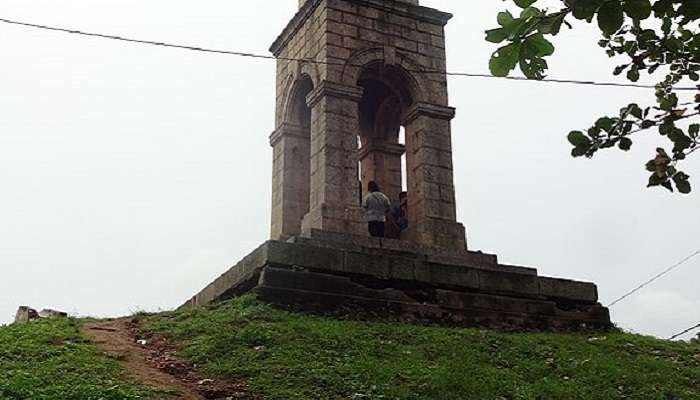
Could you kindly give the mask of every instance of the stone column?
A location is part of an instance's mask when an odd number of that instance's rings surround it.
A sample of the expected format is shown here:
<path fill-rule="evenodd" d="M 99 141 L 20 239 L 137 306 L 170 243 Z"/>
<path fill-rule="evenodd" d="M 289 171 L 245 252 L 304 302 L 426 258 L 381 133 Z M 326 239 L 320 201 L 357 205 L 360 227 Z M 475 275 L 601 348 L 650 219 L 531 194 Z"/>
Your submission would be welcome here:
<path fill-rule="evenodd" d="M 366 226 L 359 200 L 358 165 L 357 154 L 359 126 L 358 115 L 358 103 L 362 94 L 362 88 L 323 81 L 307 97 L 307 103 L 311 110 L 311 183 L 310 212 L 303 218 L 302 233 L 308 234 L 315 229 L 332 232 L 356 234 L 366 234 Z"/>
<path fill-rule="evenodd" d="M 406 129 L 407 164 L 409 229 L 407 235 L 411 240 L 424 245 L 454 250 L 466 250 L 465 227 L 456 221 L 456 213 L 450 123 L 455 114 L 454 108 L 424 103 L 418 103 L 408 110 L 404 117 L 404 125 Z"/>
<path fill-rule="evenodd" d="M 366 193 L 368 182 L 373 180 L 378 183 L 383 192 L 393 201 L 398 200 L 398 197 L 402 190 L 402 181 L 401 158 L 405 152 L 405 146 L 397 143 L 392 143 L 382 142 L 377 139 L 372 139 L 367 141 L 365 145 L 359 150 L 359 159 L 361 163 L 363 193 Z"/>
<path fill-rule="evenodd" d="M 288 123 L 284 123 L 269 137 L 273 152 L 272 222 L 271 231 L 271 240 L 284 240 L 301 234 L 301 224 L 303 216 L 309 211 L 310 191 L 310 132 L 309 128 Z"/>

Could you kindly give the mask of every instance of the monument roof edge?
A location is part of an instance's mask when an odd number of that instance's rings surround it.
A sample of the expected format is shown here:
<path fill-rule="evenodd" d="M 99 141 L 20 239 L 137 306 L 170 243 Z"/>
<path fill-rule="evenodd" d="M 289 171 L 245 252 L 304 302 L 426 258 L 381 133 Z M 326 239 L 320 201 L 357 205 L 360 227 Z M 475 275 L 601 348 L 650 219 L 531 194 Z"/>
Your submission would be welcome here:
<path fill-rule="evenodd" d="M 446 25 L 453 15 L 433 8 L 394 1 L 387 2 L 386 0 L 344 0 L 349 2 L 372 7 L 396 13 L 400 15 L 415 18 L 420 21 L 436 24 L 442 26 Z M 279 56 L 281 52 L 294 35 L 303 25 L 313 12 L 324 0 L 308 0 L 299 10 L 290 21 L 273 43 L 269 49 L 274 56 Z"/>

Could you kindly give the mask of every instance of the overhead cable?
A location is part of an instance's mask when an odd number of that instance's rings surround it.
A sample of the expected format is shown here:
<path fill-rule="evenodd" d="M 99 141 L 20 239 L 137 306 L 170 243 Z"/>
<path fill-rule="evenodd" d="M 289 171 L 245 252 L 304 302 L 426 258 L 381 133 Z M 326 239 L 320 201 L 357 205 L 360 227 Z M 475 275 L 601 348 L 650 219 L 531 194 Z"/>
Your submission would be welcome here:
<path fill-rule="evenodd" d="M 682 260 L 674 264 L 666 269 L 635 288 L 628 292 L 611 303 L 606 307 L 611 307 L 615 305 L 625 299 L 649 285 L 657 280 L 673 271 L 700 254 L 700 250 L 699 250 L 688 256 Z"/>
<path fill-rule="evenodd" d="M 698 324 L 681 332 L 669 338 L 669 340 L 673 340 L 682 336 L 692 331 L 700 328 L 700 324 Z"/>
<path fill-rule="evenodd" d="M 2 18 L 0 18 L 0 22 L 39 29 L 62 32 L 72 34 L 141 44 L 181 49 L 200 52 L 232 55 L 242 57 L 277 60 L 306 62 L 315 64 L 334 65 L 346 65 L 346 63 L 309 59 L 282 57 L 238 51 L 214 49 L 187 45 L 131 38 L 100 33 L 88 32 L 72 29 L 24 22 Z M 436 74 L 459 77 L 483 78 L 550 83 L 613 87 L 656 89 L 655 85 L 613 82 L 601 82 L 586 80 L 564 79 L 547 78 L 536 80 L 515 76 L 499 77 L 483 73 L 455 72 L 425 69 L 423 70 L 412 70 L 408 72 L 427 74 Z M 699 87 L 674 87 L 675 90 L 690 91 L 699 91 Z M 361 67 L 361 65 L 351 65 L 349 66 Z"/>

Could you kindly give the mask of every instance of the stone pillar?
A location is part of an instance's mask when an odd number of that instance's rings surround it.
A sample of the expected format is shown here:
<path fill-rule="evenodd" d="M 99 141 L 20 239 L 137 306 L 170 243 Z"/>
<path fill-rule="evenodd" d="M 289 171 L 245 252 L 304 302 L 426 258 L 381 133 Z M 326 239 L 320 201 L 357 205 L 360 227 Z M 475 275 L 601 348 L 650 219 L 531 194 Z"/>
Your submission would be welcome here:
<path fill-rule="evenodd" d="M 409 109 L 403 118 L 406 131 L 407 154 L 406 161 L 407 166 L 409 229 L 407 235 L 411 240 L 424 245 L 455 250 L 466 250 L 466 239 L 464 226 L 456 222 L 455 192 L 454 187 L 450 121 L 455 115 L 454 108 L 419 102 Z"/>
<path fill-rule="evenodd" d="M 315 229 L 326 231 L 343 233 L 366 234 L 366 226 L 359 200 L 358 167 L 357 153 L 359 128 L 358 113 L 358 103 L 362 95 L 362 88 L 323 81 L 307 97 L 307 103 L 311 110 L 311 146 L 310 157 L 311 161 L 310 210 L 303 220 L 301 233 L 308 234 Z"/>
<path fill-rule="evenodd" d="M 310 128 L 287 123 L 283 123 L 270 137 L 270 142 L 273 149 L 272 225 L 271 230 L 271 240 L 285 240 L 301 233 L 301 224 L 303 216 L 309 211 L 310 191 L 309 181 L 310 173 Z"/>
<path fill-rule="evenodd" d="M 397 143 L 391 143 L 381 142 L 376 139 L 372 139 L 367 141 L 360 150 L 359 157 L 361 164 L 363 193 L 367 193 L 367 186 L 369 181 L 373 181 L 377 182 L 382 190 L 392 201 L 396 201 L 402 190 L 402 181 L 401 158 L 406 150 L 405 146 Z"/>

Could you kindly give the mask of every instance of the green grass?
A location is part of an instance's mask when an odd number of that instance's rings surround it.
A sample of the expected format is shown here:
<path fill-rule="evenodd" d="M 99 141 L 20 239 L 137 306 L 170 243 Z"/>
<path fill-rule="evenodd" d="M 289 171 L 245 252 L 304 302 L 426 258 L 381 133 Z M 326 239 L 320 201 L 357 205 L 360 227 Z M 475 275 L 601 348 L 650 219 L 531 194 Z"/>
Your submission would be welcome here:
<path fill-rule="evenodd" d="M 581 400 L 600 399 L 678 400 L 700 399 L 700 347 L 617 332 L 597 335 L 571 334 L 513 334 L 471 329 L 454 329 L 397 324 L 344 321 L 287 312 L 260 303 L 250 296 L 208 308 L 161 314 L 145 318 L 147 328 L 170 336 L 183 344 L 182 356 L 201 367 L 212 377 L 248 377 L 254 391 L 269 399 L 427 399 L 454 400 L 553 399 Z"/>
<path fill-rule="evenodd" d="M 99 353 L 80 332 L 80 321 L 72 319 L 55 320 L 33 322 L 29 324 L 0 327 L 0 400 L 121 400 L 152 399 L 151 394 L 126 382 L 119 362 Z"/>

